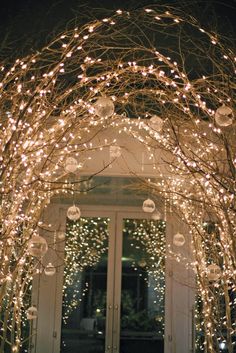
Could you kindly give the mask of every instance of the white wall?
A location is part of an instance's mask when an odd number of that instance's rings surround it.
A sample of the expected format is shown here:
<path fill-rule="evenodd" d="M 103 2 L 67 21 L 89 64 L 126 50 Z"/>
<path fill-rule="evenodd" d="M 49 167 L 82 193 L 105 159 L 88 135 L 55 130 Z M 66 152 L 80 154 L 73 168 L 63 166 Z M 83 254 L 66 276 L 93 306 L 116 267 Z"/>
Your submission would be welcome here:
<path fill-rule="evenodd" d="M 193 310 L 195 299 L 195 277 L 193 272 L 191 269 L 187 269 L 186 266 L 183 262 L 178 262 L 170 255 L 167 261 L 166 274 L 166 321 L 165 344 L 165 353 L 186 353 L 194 351 L 193 342 L 193 329 L 192 325 L 193 315 L 192 309 Z M 167 218 L 167 228 L 166 235 L 167 243 L 171 245 L 171 250 L 175 253 L 180 255 L 180 257 L 185 258 L 187 263 L 191 261 L 191 239 L 187 227 L 173 214 L 169 214 Z M 182 233 L 185 237 L 186 241 L 182 247 L 178 247 L 173 244 L 173 235 L 178 232 Z"/>
<path fill-rule="evenodd" d="M 43 272 L 40 276 L 36 274 L 33 284 L 33 289 L 32 302 L 38 309 L 38 318 L 34 325 L 36 333 L 32 343 L 32 353 L 51 353 L 60 351 L 60 338 L 61 322 L 62 300 L 63 272 L 64 242 L 62 240 L 59 244 L 58 243 L 56 249 L 54 244 L 55 230 L 65 231 L 65 225 L 66 217 L 62 216 L 60 206 L 55 204 L 50 204 L 45 211 L 42 217 L 42 222 L 52 225 L 51 231 L 45 231 L 41 230 L 41 235 L 45 237 L 49 245 L 49 249 L 43 259 L 43 264 L 46 265 L 49 261 L 57 268 L 55 276 L 46 276 Z M 56 255 L 57 252 L 59 256 Z"/>

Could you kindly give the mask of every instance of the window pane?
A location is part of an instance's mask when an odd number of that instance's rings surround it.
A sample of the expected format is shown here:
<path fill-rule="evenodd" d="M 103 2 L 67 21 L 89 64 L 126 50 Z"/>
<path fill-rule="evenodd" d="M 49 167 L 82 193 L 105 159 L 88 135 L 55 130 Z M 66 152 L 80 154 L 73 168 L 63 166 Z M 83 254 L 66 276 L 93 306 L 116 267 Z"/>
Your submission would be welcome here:
<path fill-rule="evenodd" d="M 73 353 L 77 352 L 86 353 L 104 353 L 105 337 L 106 299 L 107 265 L 108 243 L 108 218 L 93 218 L 82 218 L 77 222 L 67 221 L 65 252 L 64 286 L 63 307 L 62 332 L 61 353 Z"/>
<path fill-rule="evenodd" d="M 141 219 L 125 219 L 123 226 L 123 244 L 122 267 L 121 317 L 121 324 L 120 353 L 137 353 L 145 351 L 149 353 L 164 352 L 164 306 L 165 284 L 165 221 L 158 221 Z"/>

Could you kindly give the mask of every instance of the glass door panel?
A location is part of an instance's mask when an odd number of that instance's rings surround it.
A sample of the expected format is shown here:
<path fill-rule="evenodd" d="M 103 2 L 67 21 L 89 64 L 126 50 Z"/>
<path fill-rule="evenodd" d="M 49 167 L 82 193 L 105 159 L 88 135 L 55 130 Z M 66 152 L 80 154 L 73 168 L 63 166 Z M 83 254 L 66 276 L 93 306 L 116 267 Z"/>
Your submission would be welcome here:
<path fill-rule="evenodd" d="M 65 257 L 63 299 L 63 311 L 61 337 L 61 353 L 104 353 L 105 349 L 106 323 L 107 272 L 108 246 L 109 218 L 89 217 L 84 217 L 77 221 L 73 221 L 67 220 L 66 236 L 65 243 Z"/>
<path fill-rule="evenodd" d="M 110 212 L 109 217 L 83 217 L 78 222 L 67 221 L 65 246 L 64 293 L 63 300 L 63 313 L 61 337 L 61 353 L 139 353 L 145 350 L 149 353 L 164 353 L 164 306 L 165 284 L 165 222 L 135 218 L 124 218 L 121 212 Z"/>
<path fill-rule="evenodd" d="M 143 219 L 129 219 L 125 218 L 123 222 L 122 271 L 121 296 L 120 333 L 120 353 L 137 353 L 145 351 L 149 353 L 164 353 L 164 306 L 165 284 L 165 222 Z"/>

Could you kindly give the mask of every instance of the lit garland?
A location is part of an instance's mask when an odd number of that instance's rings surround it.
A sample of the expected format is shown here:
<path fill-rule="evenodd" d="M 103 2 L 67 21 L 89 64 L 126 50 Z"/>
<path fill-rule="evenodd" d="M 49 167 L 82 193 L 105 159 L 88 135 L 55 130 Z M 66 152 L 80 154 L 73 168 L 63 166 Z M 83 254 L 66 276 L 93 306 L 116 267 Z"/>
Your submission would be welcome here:
<path fill-rule="evenodd" d="M 235 328 L 231 321 L 230 312 L 233 302 L 228 296 L 228 286 L 235 290 L 236 257 L 235 228 L 235 158 L 234 127 L 227 128 L 218 123 L 227 124 L 235 118 L 223 115 L 234 110 L 235 74 L 235 56 L 231 48 L 216 33 L 203 29 L 193 18 L 172 9 L 155 6 L 131 12 L 119 10 L 112 16 L 66 32 L 38 53 L 15 61 L 12 67 L 2 64 L 0 68 L 0 96 L 1 108 L 0 137 L 1 153 L 0 180 L 1 184 L 0 293 L 1 337 L 0 353 L 4 352 L 4 347 L 9 344 L 14 352 L 19 352 L 22 345 L 21 329 L 26 289 L 31 283 L 36 261 L 28 255 L 28 242 L 40 227 L 40 217 L 50 198 L 60 193 L 79 193 L 77 179 L 68 177 L 65 162 L 68 157 L 80 158 L 86 151 L 113 145 L 114 141 L 102 141 L 99 146 L 93 144 L 92 139 L 99 131 L 112 127 L 133 137 L 146 146 L 151 161 L 154 157 L 156 148 L 163 150 L 163 163 L 168 174 L 163 176 L 163 170 L 157 164 L 156 171 L 160 178 L 152 188 L 168 200 L 183 220 L 189 225 L 192 238 L 200 295 L 203 301 L 205 352 L 214 353 L 218 343 L 218 327 L 212 317 L 211 287 L 207 278 L 208 251 L 202 241 L 205 235 L 202 225 L 205 212 L 211 211 L 218 217 L 220 239 L 216 242 L 223 274 L 220 280 L 224 289 L 226 340 L 229 353 L 233 352 L 232 338 L 235 334 Z M 110 99 L 114 103 L 115 115 L 96 116 L 95 102 L 101 95 Z M 161 117 L 164 122 L 161 128 L 149 123 L 153 115 Z M 229 107 L 217 110 L 224 104 Z"/>

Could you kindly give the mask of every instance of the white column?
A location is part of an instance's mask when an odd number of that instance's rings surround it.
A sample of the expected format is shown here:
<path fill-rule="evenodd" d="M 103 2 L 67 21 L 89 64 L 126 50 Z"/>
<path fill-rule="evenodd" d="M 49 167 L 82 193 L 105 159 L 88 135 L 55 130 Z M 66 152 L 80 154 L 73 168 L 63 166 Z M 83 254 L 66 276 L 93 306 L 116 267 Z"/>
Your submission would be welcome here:
<path fill-rule="evenodd" d="M 192 311 L 195 300 L 195 277 L 193 271 L 186 267 L 186 262 L 190 262 L 192 257 L 191 250 L 191 238 L 187 227 L 177 218 L 173 215 L 169 215 L 167 222 L 167 233 L 166 231 L 167 243 L 171 245 L 171 250 L 180 255 L 180 262 L 177 261 L 169 257 L 166 262 L 166 314 L 165 349 L 165 353 L 183 353 L 192 352 L 193 344 L 192 332 L 193 328 L 192 321 Z M 178 232 L 182 233 L 185 237 L 186 241 L 182 247 L 173 246 L 173 236 Z M 182 261 L 185 257 L 186 261 Z"/>
<path fill-rule="evenodd" d="M 54 204 L 50 204 L 45 211 L 42 217 L 42 221 L 46 224 L 51 224 L 51 231 L 42 231 L 41 235 L 45 237 L 49 245 L 49 249 L 42 261 L 44 265 L 50 262 L 57 268 L 55 276 L 47 276 L 43 273 L 34 280 L 33 285 L 33 294 L 32 299 L 38 308 L 38 317 L 37 321 L 36 334 L 33 345 L 35 349 L 31 352 L 40 353 L 49 353 L 60 352 L 60 333 L 62 302 L 63 270 L 64 252 L 64 240 L 61 241 L 56 238 L 56 233 L 58 230 L 65 231 L 66 216 L 61 212 L 59 205 Z"/>

